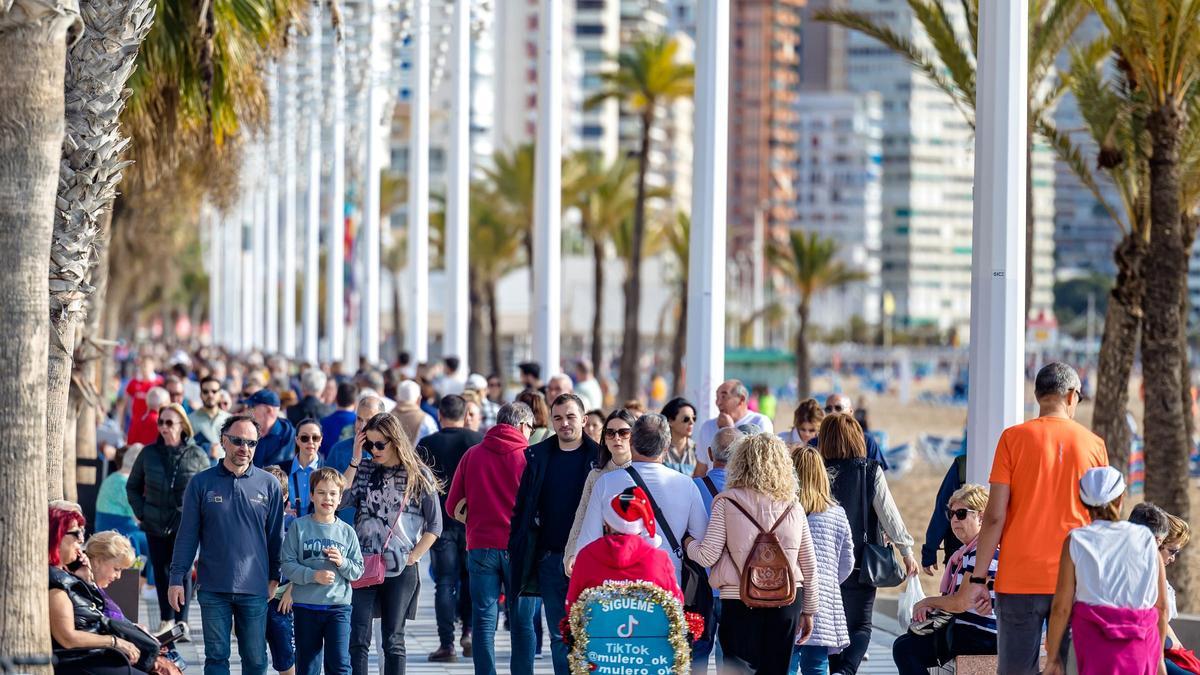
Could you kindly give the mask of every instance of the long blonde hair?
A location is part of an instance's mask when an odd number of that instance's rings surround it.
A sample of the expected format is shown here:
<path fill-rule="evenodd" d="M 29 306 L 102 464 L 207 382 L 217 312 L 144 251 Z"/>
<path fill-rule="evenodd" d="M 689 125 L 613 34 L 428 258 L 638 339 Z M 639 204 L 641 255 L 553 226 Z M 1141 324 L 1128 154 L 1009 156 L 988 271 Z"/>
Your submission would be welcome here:
<path fill-rule="evenodd" d="M 371 418 L 364 427 L 364 432 L 373 431 L 383 436 L 385 440 L 396 452 L 400 463 L 407 475 L 403 496 L 405 503 L 430 494 L 438 494 L 441 489 L 440 483 L 417 453 L 398 419 L 389 413 L 379 413 Z"/>
<path fill-rule="evenodd" d="M 824 461 L 817 450 L 810 446 L 798 446 L 791 452 L 799 487 L 799 502 L 807 514 L 820 513 L 837 504 L 836 500 L 832 497 L 829 477 L 824 465 Z"/>
<path fill-rule="evenodd" d="M 744 437 L 737 441 L 731 449 L 732 456 L 727 469 L 726 488 L 742 487 L 760 492 L 778 501 L 795 501 L 798 489 L 798 484 L 786 446 L 780 438 L 768 432 Z"/>

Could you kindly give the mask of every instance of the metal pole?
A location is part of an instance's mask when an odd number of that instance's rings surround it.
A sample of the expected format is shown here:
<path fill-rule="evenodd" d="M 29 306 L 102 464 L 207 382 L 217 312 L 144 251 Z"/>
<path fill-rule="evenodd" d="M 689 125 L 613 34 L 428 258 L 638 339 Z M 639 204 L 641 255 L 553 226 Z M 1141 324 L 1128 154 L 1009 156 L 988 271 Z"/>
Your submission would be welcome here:
<path fill-rule="evenodd" d="M 996 443 L 1003 429 L 1023 421 L 1025 325 L 1024 309 L 1026 176 L 1027 35 L 1028 3 L 1024 0 L 1009 2 L 984 2 L 980 6 L 974 211 L 969 366 L 967 480 L 986 484 Z"/>
<path fill-rule="evenodd" d="M 221 344 L 221 331 L 223 330 L 224 318 L 221 313 L 222 274 L 221 265 L 222 238 L 221 219 L 216 209 L 210 204 L 206 204 L 204 208 L 204 221 L 207 232 L 207 270 L 209 278 L 209 308 L 208 313 L 210 326 L 211 344 L 216 345 Z"/>
<path fill-rule="evenodd" d="M 303 272 L 304 276 L 302 320 L 303 324 L 303 358 L 307 363 L 316 364 L 318 360 L 319 322 L 318 308 L 320 268 L 319 264 L 321 172 L 321 134 L 322 46 L 321 27 L 322 21 L 321 2 L 313 2 L 310 11 L 310 32 L 308 48 L 309 83 L 307 95 L 309 104 L 305 109 L 308 116 L 307 139 L 307 202 Z"/>
<path fill-rule="evenodd" d="M 279 140 L 282 146 L 283 182 L 283 244 L 281 253 L 283 265 L 282 304 L 282 324 L 280 351 L 289 358 L 296 358 L 296 313 L 297 199 L 295 107 L 298 101 L 299 88 L 297 84 L 296 69 L 297 50 L 294 46 L 286 52 L 284 59 L 282 95 L 283 131 Z M 317 117 L 316 111 L 311 111 L 312 116 Z"/>
<path fill-rule="evenodd" d="M 254 345 L 253 325 L 255 316 L 254 299 L 255 294 L 254 257 L 253 249 L 254 231 L 254 194 L 245 194 L 242 201 L 242 210 L 239 229 L 240 238 L 239 251 L 241 251 L 241 268 L 238 287 L 242 289 L 240 304 L 241 309 L 240 334 L 238 350 L 243 353 L 251 351 Z M 246 181 L 246 191 L 252 190 L 252 182 Z"/>
<path fill-rule="evenodd" d="M 328 101 L 332 104 L 330 144 L 332 153 L 331 192 L 328 233 L 326 245 L 327 255 L 327 347 L 326 360 L 332 362 L 344 358 L 344 264 L 345 259 L 344 238 L 345 196 L 345 61 L 344 46 L 333 40 L 331 90 Z"/>
<path fill-rule="evenodd" d="M 264 262 L 265 293 L 263 346 L 268 353 L 278 352 L 279 325 L 279 186 L 280 168 L 277 161 L 282 135 L 279 128 L 279 121 L 281 116 L 280 91 L 278 84 L 279 68 L 277 62 L 271 62 L 268 66 L 266 77 L 269 109 L 271 115 L 267 130 L 262 178 L 265 183 L 265 198 L 266 202 L 264 226 L 265 231 Z"/>
<path fill-rule="evenodd" d="M 730 12 L 729 3 L 724 0 L 699 0 L 698 6 L 694 157 L 692 230 L 690 235 L 688 295 L 689 302 L 686 351 L 686 390 L 688 398 L 696 404 L 699 419 L 716 417 L 714 390 L 724 377 L 724 348 L 726 240 L 726 217 Z"/>
<path fill-rule="evenodd" d="M 371 0 L 372 4 L 368 31 L 367 82 L 367 100 L 365 108 L 364 137 L 366 145 L 364 178 L 362 259 L 363 267 L 359 332 L 360 355 L 373 364 L 379 361 L 380 334 L 379 329 L 381 299 L 379 250 L 381 229 L 380 217 L 380 175 L 383 163 L 382 158 L 391 127 L 383 118 L 386 102 L 386 59 L 384 46 L 388 37 L 384 35 L 386 8 L 380 6 L 380 0 Z"/>
<path fill-rule="evenodd" d="M 430 51 L 429 0 L 415 0 L 412 30 L 413 48 L 409 161 L 408 250 L 408 268 L 411 297 L 409 316 L 408 347 L 414 362 L 420 363 L 428 360 L 428 293 L 429 145 Z"/>
<path fill-rule="evenodd" d="M 253 258 L 253 274 L 250 289 L 253 299 L 253 327 L 252 332 L 254 349 L 263 349 L 265 344 L 266 286 L 266 246 L 267 214 L 266 181 L 262 178 L 266 166 L 261 157 L 265 151 L 265 139 L 260 138 L 254 146 L 254 152 L 258 158 L 252 162 L 253 215 L 251 223 L 253 236 L 252 244 Z"/>
<path fill-rule="evenodd" d="M 456 0 L 454 9 L 450 61 L 452 95 L 449 163 L 447 180 L 446 259 L 447 293 L 445 312 L 445 329 L 444 354 L 460 357 L 463 372 L 469 372 L 470 366 L 467 361 L 468 350 L 469 280 L 469 250 L 470 112 L 470 0 Z"/>
<path fill-rule="evenodd" d="M 542 364 L 544 376 L 549 377 L 560 372 L 561 286 L 561 173 L 562 113 L 562 41 L 561 0 L 542 0 L 539 28 L 538 108 L 535 180 L 534 292 L 535 296 L 533 346 L 534 358 Z"/>

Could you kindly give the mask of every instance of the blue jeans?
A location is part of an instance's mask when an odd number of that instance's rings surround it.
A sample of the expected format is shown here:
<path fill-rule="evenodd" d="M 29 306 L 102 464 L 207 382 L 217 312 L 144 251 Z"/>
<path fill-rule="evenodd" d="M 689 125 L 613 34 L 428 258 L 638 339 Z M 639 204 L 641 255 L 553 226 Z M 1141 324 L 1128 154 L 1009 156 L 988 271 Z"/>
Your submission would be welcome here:
<path fill-rule="evenodd" d="M 204 675 L 230 675 L 229 660 L 231 649 L 231 628 L 236 631 L 241 659 L 241 672 L 246 675 L 264 675 L 267 668 L 266 637 L 268 608 L 266 597 L 250 594 L 221 593 L 199 590 L 198 597 L 202 611 L 205 659 Z"/>
<path fill-rule="evenodd" d="M 327 610 L 316 610 L 296 607 L 292 610 L 295 616 L 296 660 L 297 675 L 321 675 L 322 657 L 325 675 L 351 675 L 351 665 L 349 653 L 349 641 L 352 609 L 350 605 L 333 606 Z"/>
<path fill-rule="evenodd" d="M 279 672 L 287 671 L 295 665 L 295 650 L 293 624 L 293 614 L 281 614 L 278 610 L 279 600 L 271 599 L 268 604 L 268 614 L 266 638 L 271 657 L 271 664 L 273 669 Z"/>
<path fill-rule="evenodd" d="M 472 604 L 473 661 L 475 675 L 496 675 L 495 652 L 494 642 L 497 625 L 499 599 L 502 587 L 508 579 L 509 567 L 509 557 L 507 551 L 500 549 L 476 549 L 467 551 L 470 593 Z M 512 604 L 516 609 L 515 614 L 509 616 L 512 648 L 509 672 L 513 675 L 532 675 L 534 642 L 533 635 L 533 614 L 534 604 L 531 598 L 519 598 Z"/>
<path fill-rule="evenodd" d="M 829 675 L 828 648 L 824 646 L 794 646 L 792 658 L 789 670 L 789 675 Z"/>
<path fill-rule="evenodd" d="M 570 675 L 567 649 L 562 639 L 559 627 L 560 621 L 566 616 L 565 603 L 569 580 L 564 572 L 563 565 L 564 554 L 545 552 L 539 560 L 537 570 L 539 591 L 543 602 L 555 673 L 557 675 Z"/>
<path fill-rule="evenodd" d="M 435 611 L 440 647 L 453 647 L 456 619 L 461 615 L 463 619 L 463 635 L 470 633 L 469 589 L 464 573 L 466 568 L 465 553 L 465 531 L 461 525 L 457 528 L 446 526 L 442 534 L 435 542 L 430 551 L 431 566 L 430 571 L 435 583 Z"/>

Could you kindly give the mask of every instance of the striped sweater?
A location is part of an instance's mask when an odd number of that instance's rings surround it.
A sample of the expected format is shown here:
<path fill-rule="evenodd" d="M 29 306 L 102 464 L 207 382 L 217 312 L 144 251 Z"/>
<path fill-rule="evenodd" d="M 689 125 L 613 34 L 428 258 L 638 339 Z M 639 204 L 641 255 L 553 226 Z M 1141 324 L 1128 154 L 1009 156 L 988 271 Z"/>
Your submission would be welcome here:
<path fill-rule="evenodd" d="M 816 588 L 820 607 L 814 616 L 813 633 L 805 646 L 826 646 L 833 654 L 849 646 L 849 635 L 841 596 L 840 585 L 851 573 L 855 563 L 851 530 L 844 509 L 836 504 L 823 512 L 809 514 L 807 518 L 818 568 L 824 572 L 817 577 Z"/>

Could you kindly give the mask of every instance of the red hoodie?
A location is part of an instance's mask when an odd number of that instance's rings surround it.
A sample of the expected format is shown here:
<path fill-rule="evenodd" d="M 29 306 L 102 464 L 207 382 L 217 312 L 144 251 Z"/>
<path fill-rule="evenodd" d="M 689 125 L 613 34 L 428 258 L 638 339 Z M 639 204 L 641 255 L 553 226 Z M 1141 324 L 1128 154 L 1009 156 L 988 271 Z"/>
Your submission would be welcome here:
<path fill-rule="evenodd" d="M 609 534 L 587 545 L 579 552 L 571 575 L 566 601 L 567 612 L 583 590 L 600 585 L 607 581 L 647 581 L 655 584 L 675 595 L 683 603 L 683 597 L 676 575 L 674 566 L 666 552 L 656 547 L 641 536 Z"/>
<path fill-rule="evenodd" d="M 519 485 L 526 463 L 525 449 L 529 445 L 523 433 L 509 424 L 496 424 L 487 431 L 482 442 L 472 447 L 463 455 L 451 483 L 446 502 L 446 510 L 453 515 L 464 500 L 467 506 L 466 534 L 468 550 L 481 549 L 508 549 L 510 526 Z"/>

